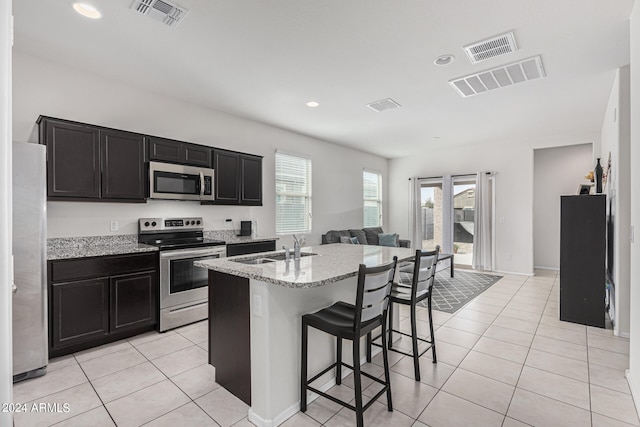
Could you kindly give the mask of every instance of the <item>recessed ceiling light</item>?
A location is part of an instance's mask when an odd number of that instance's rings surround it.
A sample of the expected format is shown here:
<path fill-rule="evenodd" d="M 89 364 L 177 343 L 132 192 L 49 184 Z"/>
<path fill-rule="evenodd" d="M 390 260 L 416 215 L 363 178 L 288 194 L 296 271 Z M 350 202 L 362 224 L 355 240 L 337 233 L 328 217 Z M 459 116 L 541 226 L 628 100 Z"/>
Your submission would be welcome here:
<path fill-rule="evenodd" d="M 306 103 L 306 106 L 314 108 L 319 106 L 319 103 L 315 101 L 310 101 Z"/>
<path fill-rule="evenodd" d="M 446 54 L 438 57 L 434 60 L 434 64 L 437 66 L 443 66 L 451 64 L 455 60 L 455 56 L 450 54 Z"/>
<path fill-rule="evenodd" d="M 81 15 L 88 18 L 93 19 L 98 19 L 102 17 L 102 15 L 100 11 L 90 4 L 86 3 L 79 2 L 75 2 L 73 5 L 74 10 Z"/>

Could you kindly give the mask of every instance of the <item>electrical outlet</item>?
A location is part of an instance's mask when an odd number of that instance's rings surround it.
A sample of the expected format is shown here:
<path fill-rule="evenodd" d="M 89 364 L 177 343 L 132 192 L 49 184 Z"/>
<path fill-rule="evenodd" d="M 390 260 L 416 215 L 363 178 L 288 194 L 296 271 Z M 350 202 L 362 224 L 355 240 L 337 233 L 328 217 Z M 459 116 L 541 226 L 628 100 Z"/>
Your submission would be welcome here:
<path fill-rule="evenodd" d="M 504 224 L 505 222 L 505 217 L 501 216 L 499 219 L 499 223 Z"/>
<path fill-rule="evenodd" d="M 262 317 L 263 313 L 262 304 L 262 298 L 259 294 L 254 294 L 253 297 L 253 311 L 254 315 L 258 317 Z"/>
<path fill-rule="evenodd" d="M 512 260 L 512 256 L 510 255 L 506 255 L 506 261 L 510 261 Z"/>
<path fill-rule="evenodd" d="M 111 220 L 110 223 L 110 231 L 117 231 L 119 228 L 118 221 L 114 220 Z"/>

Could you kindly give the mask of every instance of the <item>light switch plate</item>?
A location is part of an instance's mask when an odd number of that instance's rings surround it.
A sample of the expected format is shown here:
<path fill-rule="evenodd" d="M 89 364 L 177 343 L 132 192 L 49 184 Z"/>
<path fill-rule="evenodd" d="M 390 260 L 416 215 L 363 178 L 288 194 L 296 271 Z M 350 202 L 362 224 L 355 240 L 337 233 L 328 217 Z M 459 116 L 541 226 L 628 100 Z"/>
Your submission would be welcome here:
<path fill-rule="evenodd" d="M 119 221 L 113 220 L 111 221 L 110 222 L 110 231 L 117 231 L 119 227 L 118 222 Z"/>

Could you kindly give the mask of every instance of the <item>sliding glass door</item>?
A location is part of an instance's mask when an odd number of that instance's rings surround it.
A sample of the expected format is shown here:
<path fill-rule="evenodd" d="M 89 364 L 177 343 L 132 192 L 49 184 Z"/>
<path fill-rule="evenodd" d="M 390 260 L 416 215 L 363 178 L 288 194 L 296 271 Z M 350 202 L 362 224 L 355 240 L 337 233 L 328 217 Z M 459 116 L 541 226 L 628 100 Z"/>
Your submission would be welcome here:
<path fill-rule="evenodd" d="M 452 245 L 455 256 L 455 263 L 460 265 L 471 266 L 473 254 L 474 236 L 475 200 L 476 181 L 475 176 L 473 178 L 465 177 L 454 177 L 453 182 L 453 219 L 453 243 Z"/>
<path fill-rule="evenodd" d="M 448 176 L 441 178 L 420 179 L 420 222 L 419 226 L 422 239 L 422 250 L 433 250 L 436 245 L 440 246 L 442 252 L 455 254 L 455 263 L 464 266 L 473 266 L 474 246 L 477 242 L 477 234 L 475 228 L 477 223 L 476 214 L 477 205 L 476 200 L 477 192 L 476 175 L 465 175 L 461 176 Z"/>

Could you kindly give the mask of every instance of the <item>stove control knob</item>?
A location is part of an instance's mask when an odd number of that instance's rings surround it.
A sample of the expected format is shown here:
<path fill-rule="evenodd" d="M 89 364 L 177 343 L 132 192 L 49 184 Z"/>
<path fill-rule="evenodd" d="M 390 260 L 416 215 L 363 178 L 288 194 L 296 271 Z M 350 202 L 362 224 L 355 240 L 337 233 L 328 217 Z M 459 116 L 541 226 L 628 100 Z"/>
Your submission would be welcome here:
<path fill-rule="evenodd" d="M 197 225 L 200 225 L 202 223 L 200 222 L 202 221 L 198 220 L 196 221 Z"/>
<path fill-rule="evenodd" d="M 156 221 L 154 221 L 150 224 L 154 227 L 157 225 Z"/>
<path fill-rule="evenodd" d="M 150 224 L 147 220 L 144 224 L 145 227 L 149 227 Z"/>

